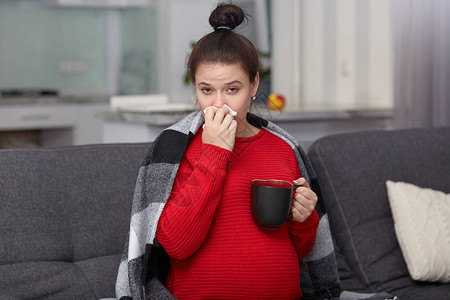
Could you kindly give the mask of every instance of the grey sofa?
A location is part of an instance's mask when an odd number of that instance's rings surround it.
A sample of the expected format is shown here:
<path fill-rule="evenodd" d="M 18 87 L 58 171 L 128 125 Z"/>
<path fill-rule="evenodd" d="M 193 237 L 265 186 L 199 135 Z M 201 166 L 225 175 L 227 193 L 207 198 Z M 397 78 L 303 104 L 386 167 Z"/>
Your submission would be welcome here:
<path fill-rule="evenodd" d="M 396 296 L 400 299 L 450 299 L 450 284 L 442 284 L 413 281 L 410 277 L 395 235 L 394 226 L 385 185 L 386 180 L 401 181 L 450 193 L 450 127 L 444 128 L 364 132 L 329 136 L 315 142 L 308 151 L 318 178 L 326 208 L 335 245 L 342 287 L 346 290 L 373 292 L 384 291 Z"/>
<path fill-rule="evenodd" d="M 67 147 L 58 149 L 12 150 L 0 150 L 0 299 L 84 299 L 113 298 L 116 277 L 124 242 L 128 232 L 132 199 L 138 171 L 150 144 L 110 144 Z M 314 144 L 309 153 L 318 175 L 336 244 L 338 261 L 343 287 L 349 290 L 366 291 L 388 291 L 404 299 L 450 299 L 450 286 L 444 285 L 413 282 L 409 277 L 396 241 L 383 183 L 386 178 L 424 184 L 450 193 L 450 184 L 447 178 L 450 167 L 450 128 L 413 131 L 373 132 L 326 137 Z"/>

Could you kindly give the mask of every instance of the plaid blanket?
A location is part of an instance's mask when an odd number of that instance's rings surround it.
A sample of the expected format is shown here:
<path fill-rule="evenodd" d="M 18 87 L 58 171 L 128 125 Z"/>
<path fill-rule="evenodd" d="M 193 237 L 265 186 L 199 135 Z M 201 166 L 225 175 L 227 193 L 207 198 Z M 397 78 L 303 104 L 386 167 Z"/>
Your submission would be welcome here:
<path fill-rule="evenodd" d="M 203 114 L 195 111 L 176 124 L 164 130 L 153 143 L 143 162 L 138 174 L 133 200 L 129 236 L 125 246 L 117 277 L 116 288 L 116 297 L 120 300 L 167 299 L 175 299 L 164 286 L 164 282 L 170 268 L 167 255 L 155 238 L 158 221 L 166 202 L 170 195 L 180 161 L 192 138 L 204 122 Z M 300 280 L 304 299 L 338 299 L 341 292 L 340 284 L 332 241 L 327 217 L 321 199 L 314 171 L 305 153 L 296 140 L 281 128 L 273 123 L 249 113 L 246 119 L 254 126 L 262 128 L 286 141 L 291 147 L 297 159 L 298 165 L 301 173 L 319 197 L 316 207 L 320 220 L 314 245 L 307 255 L 300 262 Z"/>

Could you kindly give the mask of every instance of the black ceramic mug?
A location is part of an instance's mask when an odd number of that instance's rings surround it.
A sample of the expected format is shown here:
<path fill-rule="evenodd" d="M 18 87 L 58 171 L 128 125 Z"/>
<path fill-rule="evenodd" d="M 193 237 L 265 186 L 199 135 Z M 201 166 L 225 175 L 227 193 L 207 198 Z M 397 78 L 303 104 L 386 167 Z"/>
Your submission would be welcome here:
<path fill-rule="evenodd" d="M 253 179 L 252 184 L 251 202 L 252 210 L 252 215 L 255 222 L 260 228 L 268 230 L 274 230 L 282 226 L 288 217 L 293 197 L 293 192 L 301 185 L 295 185 L 289 181 L 271 179 L 269 180 Z"/>

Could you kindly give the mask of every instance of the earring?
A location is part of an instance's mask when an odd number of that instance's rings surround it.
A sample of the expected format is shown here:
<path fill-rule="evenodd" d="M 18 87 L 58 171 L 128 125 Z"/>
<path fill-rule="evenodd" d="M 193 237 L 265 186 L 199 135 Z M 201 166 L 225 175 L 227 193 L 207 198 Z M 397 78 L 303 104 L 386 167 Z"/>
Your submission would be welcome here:
<path fill-rule="evenodd" d="M 250 100 L 255 101 L 256 100 L 256 96 L 254 96 L 250 98 L 252 99 Z"/>

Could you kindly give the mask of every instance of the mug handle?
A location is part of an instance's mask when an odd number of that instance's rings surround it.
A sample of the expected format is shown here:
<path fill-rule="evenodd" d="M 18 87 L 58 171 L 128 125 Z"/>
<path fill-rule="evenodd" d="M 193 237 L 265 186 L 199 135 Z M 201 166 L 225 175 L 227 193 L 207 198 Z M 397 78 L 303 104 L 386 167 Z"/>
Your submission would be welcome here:
<path fill-rule="evenodd" d="M 292 186 L 293 190 L 293 194 L 294 194 L 296 189 L 302 186 L 303 185 L 294 185 Z M 288 216 L 288 220 L 289 218 L 293 218 L 291 217 L 293 216 L 291 212 Z"/>

